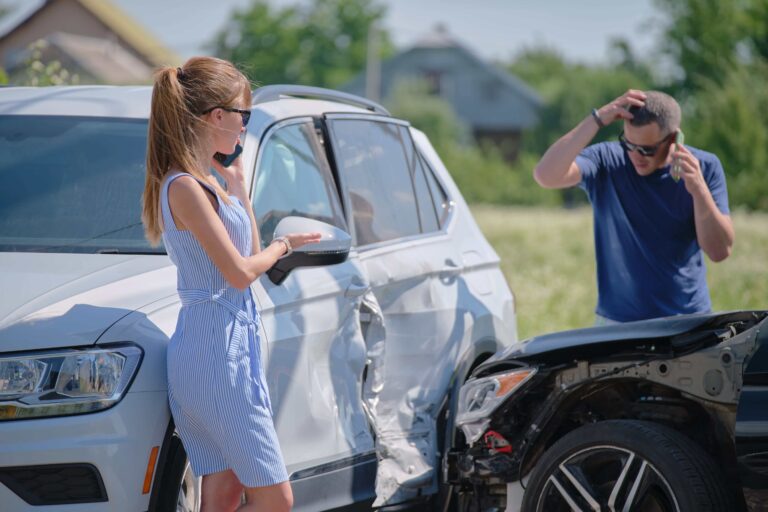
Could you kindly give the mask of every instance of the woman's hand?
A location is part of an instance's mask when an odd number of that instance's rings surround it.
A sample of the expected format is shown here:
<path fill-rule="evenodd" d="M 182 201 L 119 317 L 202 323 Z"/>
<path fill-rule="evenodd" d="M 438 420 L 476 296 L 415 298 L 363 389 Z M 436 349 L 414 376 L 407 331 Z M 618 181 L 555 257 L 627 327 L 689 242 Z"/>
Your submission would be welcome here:
<path fill-rule="evenodd" d="M 211 158 L 212 167 L 222 176 L 227 184 L 228 190 L 232 191 L 236 190 L 236 188 L 245 186 L 245 173 L 243 164 L 241 154 L 227 167 L 222 166 L 221 163 L 214 158 Z"/>
<path fill-rule="evenodd" d="M 286 253 L 289 252 L 289 246 L 283 243 L 285 238 L 290 246 L 290 251 L 295 250 L 305 245 L 319 242 L 322 238 L 321 233 L 315 232 L 309 232 L 311 233 L 288 234 L 277 238 L 272 242 L 278 241 L 286 245 Z"/>

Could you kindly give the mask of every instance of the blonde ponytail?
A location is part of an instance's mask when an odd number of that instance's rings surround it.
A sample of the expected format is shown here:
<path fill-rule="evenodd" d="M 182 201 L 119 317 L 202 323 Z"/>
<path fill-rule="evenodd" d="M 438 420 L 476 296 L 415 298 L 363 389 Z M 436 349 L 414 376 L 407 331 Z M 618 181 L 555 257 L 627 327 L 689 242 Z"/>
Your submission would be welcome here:
<path fill-rule="evenodd" d="M 160 196 L 165 176 L 172 170 L 183 170 L 202 180 L 206 179 L 206 169 L 200 166 L 205 161 L 203 145 L 206 125 L 199 116 L 214 106 L 232 106 L 242 98 L 249 106 L 251 101 L 250 82 L 229 62 L 211 57 L 192 57 L 180 68 L 162 68 L 156 72 L 152 95 L 148 132 L 145 185 L 142 200 L 142 219 L 145 229 L 145 236 L 153 246 L 159 245 L 163 229 Z M 230 199 L 217 183 L 212 183 L 221 201 L 230 204 Z"/>

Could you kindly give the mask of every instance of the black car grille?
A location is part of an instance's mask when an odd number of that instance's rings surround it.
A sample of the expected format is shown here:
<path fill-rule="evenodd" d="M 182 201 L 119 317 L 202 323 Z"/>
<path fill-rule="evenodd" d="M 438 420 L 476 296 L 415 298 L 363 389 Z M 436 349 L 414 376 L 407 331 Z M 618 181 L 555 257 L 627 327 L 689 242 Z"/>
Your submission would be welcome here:
<path fill-rule="evenodd" d="M 97 469 L 91 464 L 80 463 L 76 464 L 63 464 L 32 466 L 6 467 L 0 469 L 0 481 L 30 505 L 52 505 L 99 502 L 107 501 L 107 495 L 100 475 Z"/>

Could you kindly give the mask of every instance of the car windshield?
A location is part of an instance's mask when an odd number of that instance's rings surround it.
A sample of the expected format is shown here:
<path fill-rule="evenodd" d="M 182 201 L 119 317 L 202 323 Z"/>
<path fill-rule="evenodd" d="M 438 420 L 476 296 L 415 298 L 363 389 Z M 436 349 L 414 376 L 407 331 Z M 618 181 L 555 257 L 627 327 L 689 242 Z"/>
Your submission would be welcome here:
<path fill-rule="evenodd" d="M 144 185 L 147 121 L 140 119 L 24 115 L 20 116 L 0 116 L 0 178 L 4 185 L 0 190 L 0 252 L 44 252 L 136 254 L 165 253 L 162 247 L 154 248 L 145 240 L 141 219 L 141 197 Z"/>

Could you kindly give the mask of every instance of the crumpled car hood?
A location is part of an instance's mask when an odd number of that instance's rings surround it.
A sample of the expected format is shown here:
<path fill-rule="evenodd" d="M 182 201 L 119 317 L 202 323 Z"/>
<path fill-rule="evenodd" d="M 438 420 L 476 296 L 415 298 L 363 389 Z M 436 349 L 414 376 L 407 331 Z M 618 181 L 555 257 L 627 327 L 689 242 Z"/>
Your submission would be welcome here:
<path fill-rule="evenodd" d="M 176 293 L 176 270 L 168 258 L 162 255 L 119 255 L 20 253 L 0 253 L 0 351 L 5 352 L 93 344 L 107 328 L 129 313 L 147 304 Z"/>
<path fill-rule="evenodd" d="M 747 312 L 729 312 L 725 313 L 709 313 L 682 315 L 620 324 L 563 331 L 531 338 L 523 342 L 509 347 L 491 358 L 477 368 L 474 375 L 501 362 L 514 360 L 527 361 L 547 360 L 553 362 L 560 360 L 564 362 L 587 357 L 591 354 L 605 356 L 628 351 L 654 353 L 659 347 L 654 345 L 653 341 L 676 346 L 675 340 L 685 343 L 684 335 L 704 328 L 709 325 L 718 323 L 725 317 L 750 314 Z"/>

